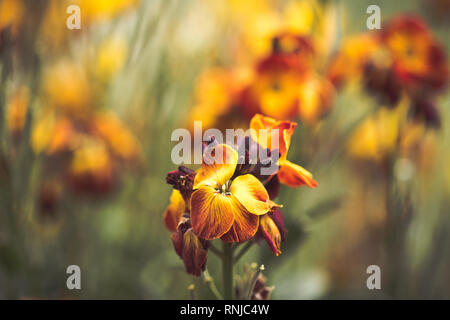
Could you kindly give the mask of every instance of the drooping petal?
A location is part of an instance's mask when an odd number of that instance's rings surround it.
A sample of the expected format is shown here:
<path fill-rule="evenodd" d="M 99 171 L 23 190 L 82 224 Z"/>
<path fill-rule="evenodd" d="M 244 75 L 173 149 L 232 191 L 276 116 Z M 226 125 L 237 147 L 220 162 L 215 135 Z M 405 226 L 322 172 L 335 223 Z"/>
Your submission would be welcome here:
<path fill-rule="evenodd" d="M 287 185 L 291 187 L 298 187 L 303 185 L 307 185 L 308 187 L 315 188 L 318 184 L 313 178 L 312 174 L 308 171 L 300 166 L 293 163 L 287 160 L 281 160 L 281 158 L 279 162 L 280 168 L 278 172 L 278 177 L 281 183 Z"/>
<path fill-rule="evenodd" d="M 230 191 L 235 198 L 251 213 L 257 215 L 262 215 L 266 213 L 270 210 L 273 205 L 269 198 L 268 192 L 263 185 L 257 178 L 250 174 L 239 176 L 233 180 L 232 185 L 231 183 Z"/>
<path fill-rule="evenodd" d="M 172 241 L 176 252 L 184 262 L 187 273 L 191 274 L 195 276 L 200 276 L 206 262 L 207 256 L 207 249 L 204 242 L 196 236 L 191 228 L 190 228 L 184 232 L 180 229 L 172 234 Z"/>
<path fill-rule="evenodd" d="M 235 219 L 233 224 L 229 231 L 224 235 L 220 238 L 225 242 L 241 242 L 246 241 L 253 237 L 256 233 L 258 229 L 259 223 L 259 217 L 249 212 L 235 199 L 236 205 L 237 210 L 234 210 L 234 215 Z"/>
<path fill-rule="evenodd" d="M 204 247 L 201 241 L 194 233 L 192 229 L 190 229 L 185 232 L 183 240 L 183 257 L 182 257 L 187 273 L 191 274 L 195 276 L 200 276 L 207 259 L 207 251 Z"/>
<path fill-rule="evenodd" d="M 260 229 L 263 236 L 268 245 L 273 252 L 278 256 L 281 252 L 280 247 L 282 239 L 281 233 L 276 224 L 268 215 L 263 215 L 265 216 L 261 216 L 260 223 Z"/>
<path fill-rule="evenodd" d="M 215 187 L 219 187 L 227 182 L 233 175 L 237 165 L 238 155 L 236 151 L 231 147 L 224 144 L 220 144 L 213 147 L 209 150 L 205 150 L 202 166 L 195 177 L 194 184 L 194 190 L 202 185 L 207 185 Z"/>
<path fill-rule="evenodd" d="M 173 190 L 170 199 L 170 203 L 164 213 L 163 218 L 166 226 L 170 231 L 175 232 L 180 219 L 182 215 L 185 211 L 185 202 L 181 194 L 178 190 Z"/>
<path fill-rule="evenodd" d="M 193 192 L 191 199 L 191 220 L 194 231 L 201 238 L 209 240 L 221 237 L 224 234 L 231 228 L 234 220 L 234 212 L 238 209 L 236 203 L 231 195 L 227 195 L 217 192 L 214 188 L 207 186 L 202 186 Z"/>

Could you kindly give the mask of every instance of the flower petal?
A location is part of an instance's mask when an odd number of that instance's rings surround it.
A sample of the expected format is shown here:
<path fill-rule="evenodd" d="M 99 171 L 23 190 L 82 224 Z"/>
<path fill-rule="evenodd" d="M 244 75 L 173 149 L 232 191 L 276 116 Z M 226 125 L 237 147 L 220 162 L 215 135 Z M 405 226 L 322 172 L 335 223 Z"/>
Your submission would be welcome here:
<path fill-rule="evenodd" d="M 267 215 L 263 215 L 265 216 L 261 216 L 260 223 L 260 229 L 263 236 L 268 245 L 273 252 L 278 256 L 281 252 L 280 248 L 282 237 L 280 231 L 274 221 Z"/>
<path fill-rule="evenodd" d="M 282 158 L 286 158 L 287 153 L 290 145 L 291 139 L 297 125 L 297 123 L 289 121 L 278 121 L 272 118 L 263 116 L 261 114 L 257 114 L 250 120 L 250 126 L 252 138 L 259 143 L 262 147 L 267 148 L 271 150 L 278 149 Z M 273 131 L 278 131 L 278 145 L 272 141 L 272 135 L 276 133 Z"/>
<path fill-rule="evenodd" d="M 183 242 L 183 255 L 182 257 L 187 273 L 191 274 L 195 276 L 200 276 L 207 259 L 207 251 L 204 247 L 201 241 L 194 233 L 192 229 L 188 229 L 184 235 Z"/>
<path fill-rule="evenodd" d="M 221 237 L 224 234 L 231 228 L 234 220 L 234 213 L 237 209 L 236 201 L 234 201 L 232 196 L 219 193 L 213 188 L 208 186 L 202 186 L 193 192 L 191 199 L 191 221 L 195 234 L 201 238 L 209 240 Z"/>
<path fill-rule="evenodd" d="M 195 189 L 202 185 L 207 185 L 215 187 L 220 187 L 228 181 L 233 175 L 237 165 L 238 155 L 236 151 L 231 147 L 224 144 L 218 144 L 211 149 L 205 151 L 202 166 L 195 177 L 194 184 L 194 189 Z"/>
<path fill-rule="evenodd" d="M 163 218 L 166 226 L 170 231 L 175 232 L 181 217 L 185 211 L 185 202 L 181 194 L 178 190 L 173 190 L 170 199 L 170 203 L 166 210 L 165 210 Z"/>
<path fill-rule="evenodd" d="M 304 185 L 307 185 L 308 187 L 315 188 L 318 184 L 313 178 L 312 174 L 308 171 L 300 166 L 293 163 L 287 160 L 280 159 L 279 163 L 280 167 L 278 173 L 278 177 L 281 183 L 287 185 L 291 187 L 296 187 Z"/>
<path fill-rule="evenodd" d="M 273 203 L 270 201 L 269 196 L 267 191 L 261 182 L 254 176 L 250 174 L 239 176 L 233 180 L 232 185 L 231 183 L 230 191 L 235 198 L 251 213 L 257 215 L 261 215 L 266 213 L 273 207 Z"/>
<path fill-rule="evenodd" d="M 195 276 L 200 276 L 207 259 L 207 250 L 204 244 L 201 239 L 196 236 L 190 227 L 184 234 L 180 229 L 172 234 L 172 241 L 176 252 L 184 262 L 187 273 L 191 274 Z"/>
<path fill-rule="evenodd" d="M 259 223 L 259 217 L 249 212 L 235 199 L 237 210 L 234 211 L 234 215 L 235 219 L 233 224 L 229 231 L 224 235 L 220 238 L 225 242 L 241 242 L 246 241 L 253 237 L 256 233 L 258 229 Z"/>

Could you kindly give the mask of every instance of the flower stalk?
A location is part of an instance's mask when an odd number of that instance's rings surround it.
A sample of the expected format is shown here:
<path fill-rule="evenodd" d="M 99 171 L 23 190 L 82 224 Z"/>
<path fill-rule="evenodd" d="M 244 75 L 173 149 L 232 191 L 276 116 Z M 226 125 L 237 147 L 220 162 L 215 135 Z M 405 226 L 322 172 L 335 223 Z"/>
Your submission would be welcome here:
<path fill-rule="evenodd" d="M 229 244 L 224 242 L 223 245 L 222 274 L 223 272 L 223 288 L 224 292 L 223 296 L 225 300 L 233 300 L 234 282 L 234 277 L 233 273 L 234 269 L 234 258 L 233 256 L 234 250 L 233 246 Z"/>

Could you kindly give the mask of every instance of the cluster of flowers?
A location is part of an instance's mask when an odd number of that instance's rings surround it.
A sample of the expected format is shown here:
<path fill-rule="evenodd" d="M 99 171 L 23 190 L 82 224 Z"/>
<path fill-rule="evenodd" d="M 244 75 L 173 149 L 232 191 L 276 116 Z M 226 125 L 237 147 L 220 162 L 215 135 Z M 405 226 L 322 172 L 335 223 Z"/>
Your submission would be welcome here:
<path fill-rule="evenodd" d="M 206 263 L 208 247 L 208 241 L 219 238 L 226 243 L 236 243 L 263 238 L 277 256 L 281 253 L 280 246 L 285 237 L 284 223 L 279 204 L 273 202 L 277 195 L 280 183 L 293 187 L 305 185 L 314 188 L 317 184 L 310 172 L 286 159 L 292 136 L 297 124 L 289 121 L 280 121 L 257 114 L 250 121 L 250 136 L 241 137 L 235 146 L 220 144 L 212 137 L 210 141 L 204 142 L 204 149 L 202 166 L 197 172 L 184 167 L 168 173 L 166 181 L 174 187 L 169 204 L 164 214 L 164 220 L 167 227 L 172 232 L 172 239 L 175 250 L 182 259 L 189 274 L 199 276 Z M 278 155 L 278 165 L 272 174 L 262 176 L 261 168 L 269 166 L 274 154 Z M 258 148 L 264 148 L 268 157 L 262 158 Z M 272 143 L 271 138 L 276 136 L 280 138 L 276 143 Z M 278 149 L 273 149 L 272 145 L 278 145 Z M 212 162 L 212 157 L 220 159 Z"/>
<path fill-rule="evenodd" d="M 191 111 L 190 123 L 194 120 L 202 120 L 205 127 L 243 126 L 239 119 L 250 119 L 253 115 L 260 113 L 278 119 L 291 119 L 298 118 L 303 122 L 314 123 L 330 109 L 334 95 L 334 88 L 330 81 L 318 72 L 318 54 L 314 41 L 310 37 L 287 32 L 275 35 L 272 39 L 272 48 L 269 54 L 261 58 L 250 68 L 239 68 L 228 70 L 220 68 L 212 68 L 203 73 L 198 80 L 196 91 L 196 103 Z"/>
<path fill-rule="evenodd" d="M 100 196 L 108 194 L 115 189 L 119 181 L 119 177 L 124 167 L 135 164 L 139 162 L 141 152 L 139 144 L 131 132 L 113 112 L 93 107 L 95 103 L 94 95 L 88 84 L 84 70 L 71 63 L 63 62 L 49 68 L 45 77 L 42 95 L 47 104 L 42 110 L 32 128 L 31 139 L 33 150 L 44 157 L 42 175 L 43 179 L 40 194 L 40 206 L 51 212 L 60 195 L 62 186 L 66 186 L 77 194 Z"/>
<path fill-rule="evenodd" d="M 438 127 L 440 123 L 439 113 L 434 103 L 435 96 L 447 84 L 449 75 L 448 66 L 444 50 L 420 18 L 411 16 L 400 16 L 391 20 L 378 31 L 366 33 L 348 40 L 342 47 L 330 66 L 328 76 L 334 85 L 338 87 L 350 80 L 362 80 L 364 86 L 368 92 L 377 96 L 382 104 L 389 107 L 396 107 L 403 97 L 408 97 L 411 106 L 410 113 L 415 119 L 423 121 L 431 127 Z"/>

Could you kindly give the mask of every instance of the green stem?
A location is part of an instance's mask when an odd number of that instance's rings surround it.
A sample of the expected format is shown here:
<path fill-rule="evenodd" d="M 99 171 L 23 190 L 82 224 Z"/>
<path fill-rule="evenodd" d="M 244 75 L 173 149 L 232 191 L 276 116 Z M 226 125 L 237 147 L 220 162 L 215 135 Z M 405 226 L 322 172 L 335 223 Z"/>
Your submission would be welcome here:
<path fill-rule="evenodd" d="M 234 265 L 233 252 L 234 248 L 229 243 L 223 243 L 223 256 L 222 265 L 223 281 L 224 299 L 229 300 L 233 299 L 234 284 L 233 286 L 233 263 Z"/>
<path fill-rule="evenodd" d="M 205 270 L 203 273 L 204 280 L 206 284 L 207 284 L 211 291 L 218 300 L 223 300 L 223 298 L 216 286 L 213 279 L 210 275 L 207 269 L 205 269 Z"/>
<path fill-rule="evenodd" d="M 234 264 L 235 263 L 251 248 L 254 243 L 254 241 L 250 241 L 252 240 L 248 241 L 247 242 L 237 254 L 234 260 Z"/>

